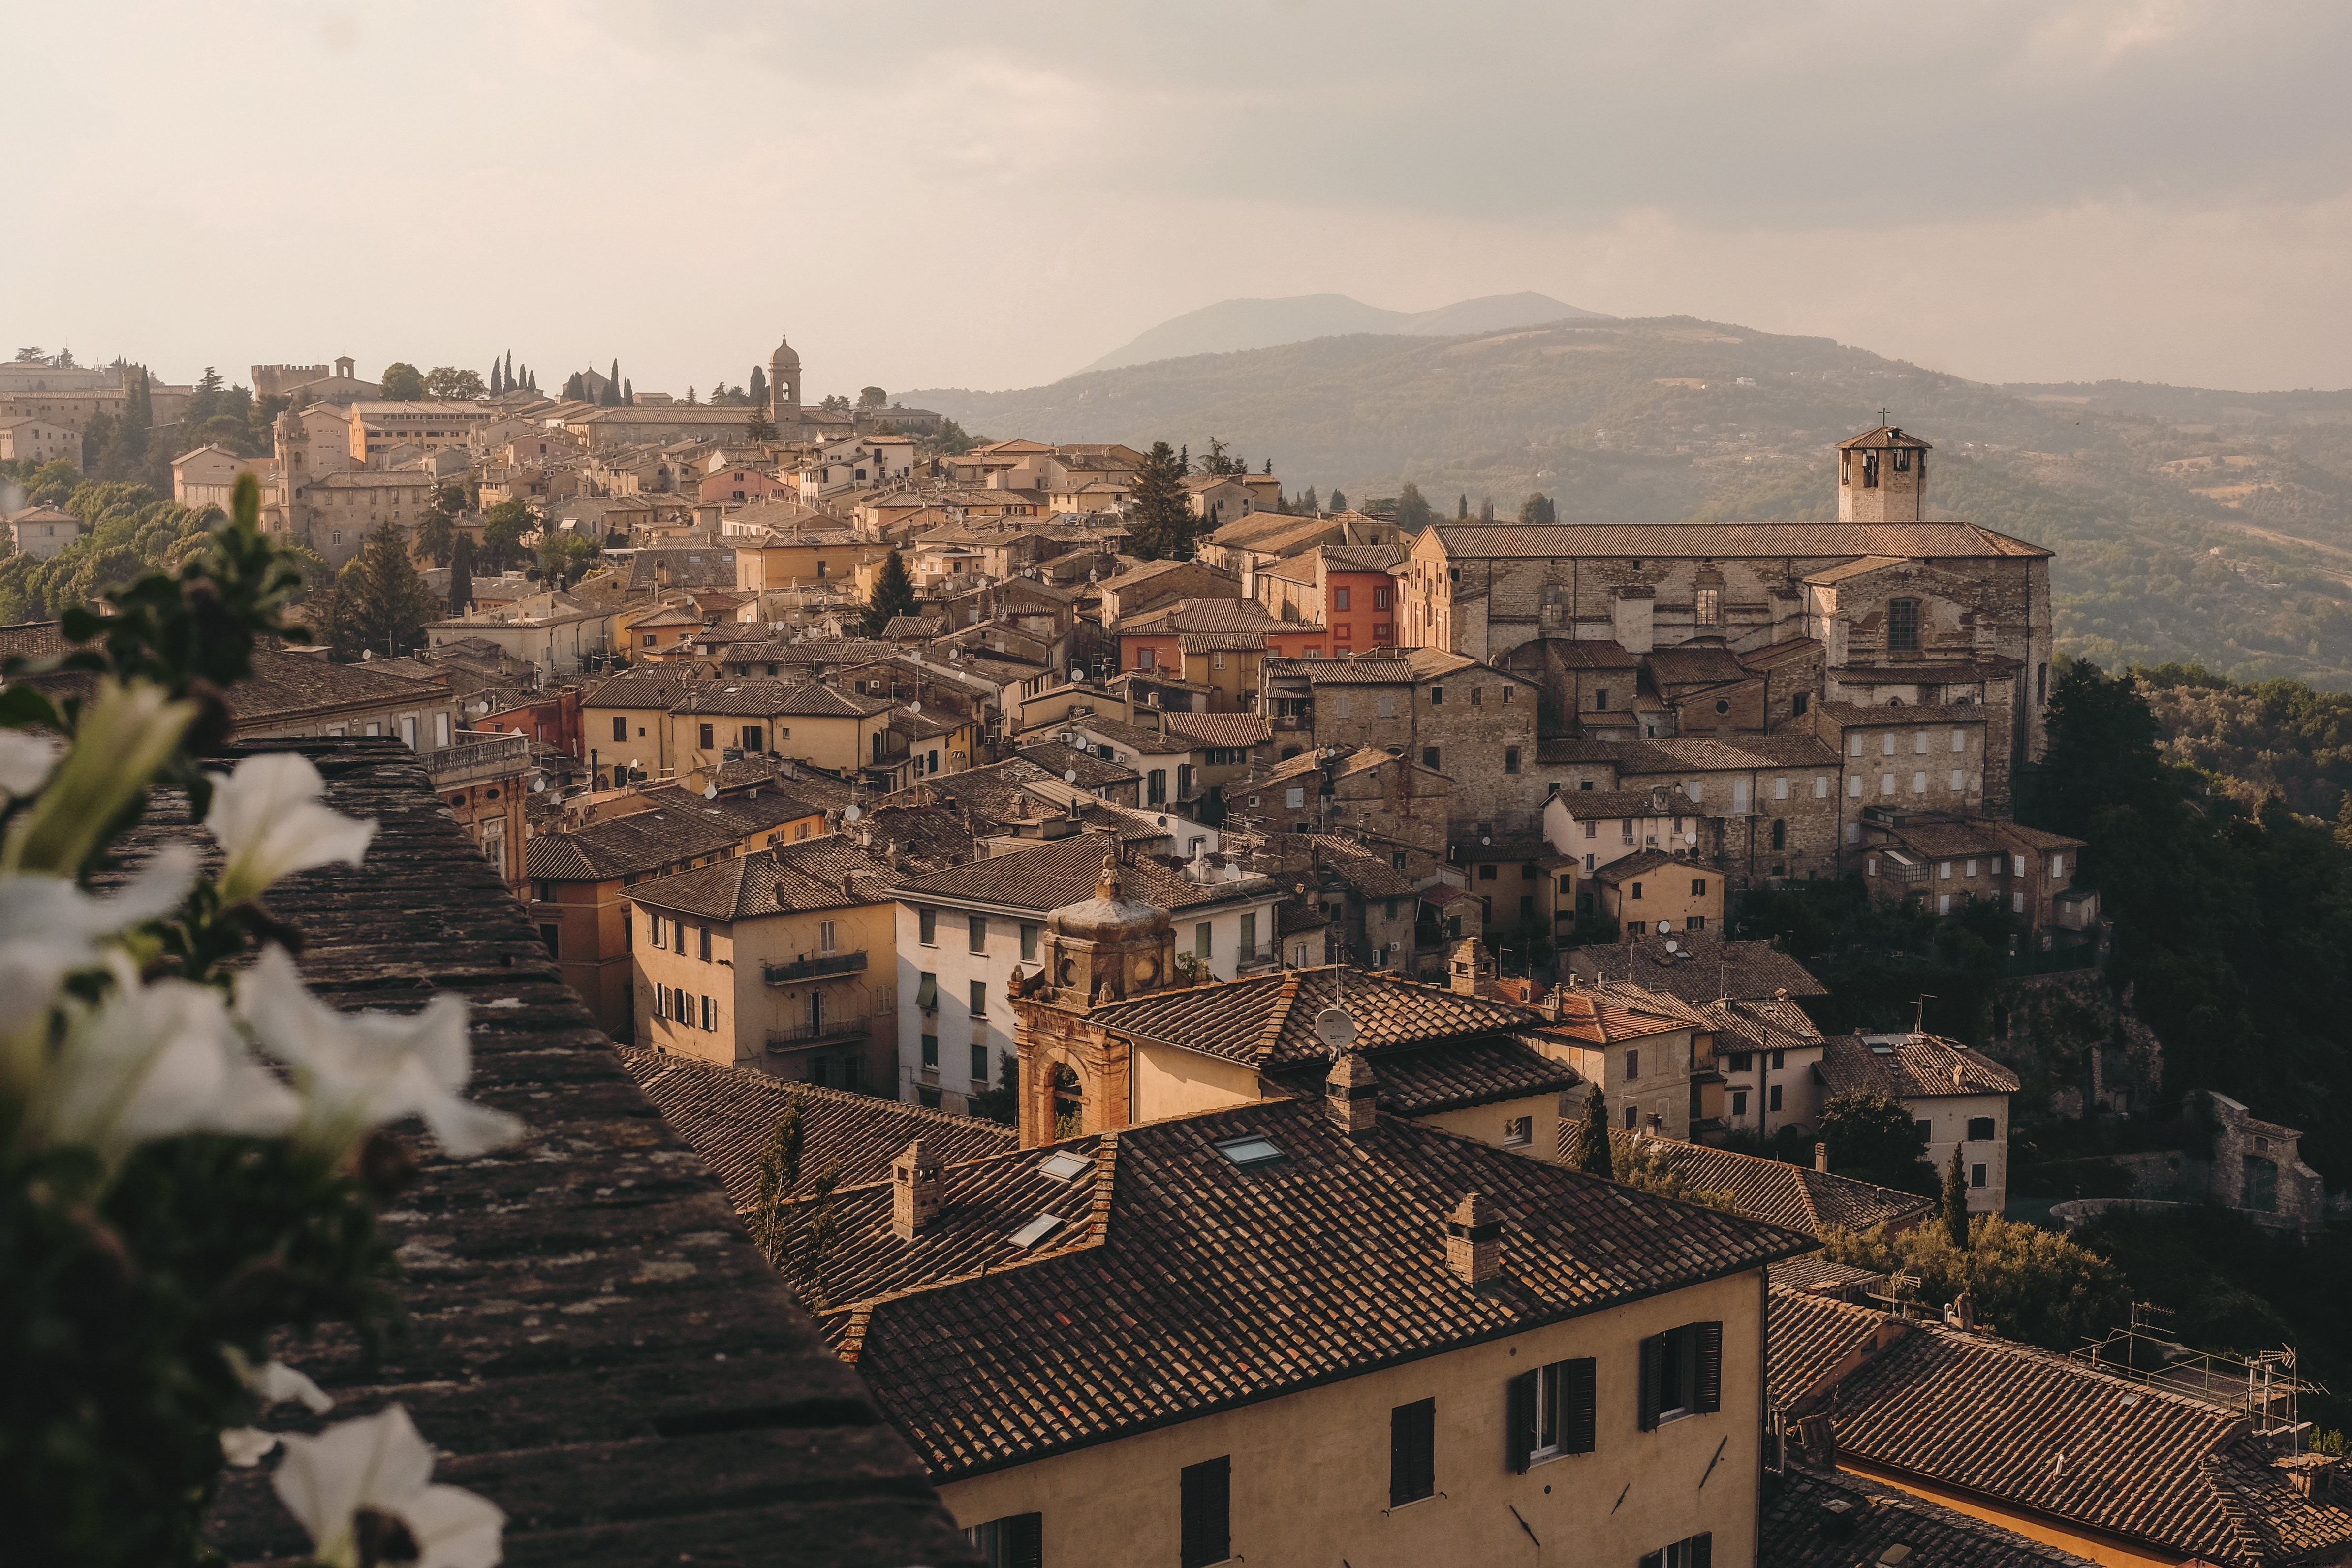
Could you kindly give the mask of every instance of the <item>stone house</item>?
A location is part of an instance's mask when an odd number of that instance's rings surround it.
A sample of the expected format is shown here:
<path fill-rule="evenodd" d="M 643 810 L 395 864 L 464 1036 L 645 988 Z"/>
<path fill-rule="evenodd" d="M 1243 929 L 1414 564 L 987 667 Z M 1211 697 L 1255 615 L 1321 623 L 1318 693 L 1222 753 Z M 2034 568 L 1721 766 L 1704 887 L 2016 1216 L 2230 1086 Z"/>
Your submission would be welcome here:
<path fill-rule="evenodd" d="M 1725 879 L 1714 867 L 1664 849 L 1645 849 L 1601 866 L 1591 878 L 1597 896 L 1597 915 L 1623 926 L 1635 925 L 1654 929 L 1661 936 L 1675 932 L 1723 929 Z"/>
<path fill-rule="evenodd" d="M 1591 987 L 1572 984 L 1557 989 L 1544 1001 L 1543 1017 L 1525 1038 L 1544 1054 L 1572 1068 L 1582 1086 L 1600 1086 L 1612 1118 L 1624 1131 L 1648 1130 L 1685 1142 L 1721 1127 L 1723 1092 L 1713 1029 L 1704 1016 L 1680 1002 L 1628 986 Z M 1563 1113 L 1580 1110 L 1587 1087 L 1579 1087 L 1563 1106 Z"/>
<path fill-rule="evenodd" d="M 1968 1182 L 1969 1212 L 2000 1214 L 2005 1209 L 2010 1098 L 2021 1086 L 2017 1075 L 2004 1065 L 1958 1042 L 1923 1033 L 1834 1036 L 1827 1039 L 1818 1070 L 1827 1093 L 1878 1093 L 1899 1101 L 1912 1113 L 1927 1142 L 1926 1159 L 1941 1176 L 1958 1145 Z"/>
<path fill-rule="evenodd" d="M 82 439 L 79 432 L 30 415 L 0 415 L 0 460 L 41 465 L 62 459 L 79 470 L 82 463 Z"/>
<path fill-rule="evenodd" d="M 1369 745 L 1396 751 L 1452 779 L 1454 820 L 1515 831 L 1537 826 L 1546 793 L 1538 782 L 1538 686 L 1462 656 L 1426 648 L 1408 648 L 1392 655 L 1368 655 L 1344 659 L 1268 659 L 1261 701 L 1275 724 L 1276 750 L 1309 741 L 1318 748 Z"/>

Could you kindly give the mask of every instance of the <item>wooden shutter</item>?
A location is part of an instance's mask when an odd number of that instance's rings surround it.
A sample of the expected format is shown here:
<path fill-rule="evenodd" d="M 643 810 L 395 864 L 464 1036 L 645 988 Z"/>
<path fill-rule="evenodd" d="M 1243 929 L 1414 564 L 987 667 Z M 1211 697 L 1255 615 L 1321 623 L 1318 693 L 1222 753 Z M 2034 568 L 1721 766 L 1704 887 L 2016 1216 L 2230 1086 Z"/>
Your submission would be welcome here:
<path fill-rule="evenodd" d="M 1202 1568 L 1223 1561 L 1230 1556 L 1230 1458 L 1229 1455 L 1182 1468 L 1181 1475 L 1181 1535 L 1180 1551 L 1181 1568 Z"/>
<path fill-rule="evenodd" d="M 1711 1568 L 1711 1532 L 1701 1532 L 1688 1540 L 1687 1568 Z"/>
<path fill-rule="evenodd" d="M 1507 1465 L 1512 1472 L 1524 1474 L 1529 1468 L 1535 1435 L 1536 1373 L 1531 1372 L 1509 1379 L 1507 1384 Z"/>
<path fill-rule="evenodd" d="M 1664 1568 L 1664 1552 L 1661 1551 L 1644 1554 L 1640 1560 L 1640 1568 Z"/>
<path fill-rule="evenodd" d="M 1720 1321 L 1708 1321 L 1691 1325 L 1696 1340 L 1696 1375 L 1692 1407 L 1696 1413 L 1715 1412 L 1720 1410 L 1722 1362 L 1722 1325 Z"/>
<path fill-rule="evenodd" d="M 1007 1568 L 1042 1568 L 1042 1513 L 1032 1513 L 1011 1517 L 1005 1522 L 1004 1561 Z"/>
<path fill-rule="evenodd" d="M 1640 1366 L 1638 1423 L 1643 1431 L 1654 1430 L 1657 1424 L 1659 1385 L 1662 1380 L 1664 1335 L 1654 1335 L 1642 1340 L 1640 1347 Z"/>
<path fill-rule="evenodd" d="M 1590 1453 L 1595 1451 L 1597 1423 L 1596 1396 L 1596 1363 L 1593 1358 L 1582 1358 L 1561 1363 L 1559 1372 L 1559 1389 L 1562 1450 L 1568 1453 Z"/>
<path fill-rule="evenodd" d="M 1433 1452 L 1434 1401 L 1433 1397 L 1391 1409 L 1391 1507 L 1394 1507 L 1430 1496 L 1433 1490 Z"/>

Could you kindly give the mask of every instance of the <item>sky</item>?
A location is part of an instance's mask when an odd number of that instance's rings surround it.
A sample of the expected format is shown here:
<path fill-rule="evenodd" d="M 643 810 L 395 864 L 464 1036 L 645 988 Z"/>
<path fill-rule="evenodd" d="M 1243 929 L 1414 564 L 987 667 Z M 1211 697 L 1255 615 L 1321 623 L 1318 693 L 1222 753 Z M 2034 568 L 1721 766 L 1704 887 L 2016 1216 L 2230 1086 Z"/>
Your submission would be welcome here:
<path fill-rule="evenodd" d="M 60 5 L 0 0 L 19 141 L 0 266 L 0 344 L 141 360 L 167 380 L 352 353 L 370 376 L 392 360 L 478 368 L 509 350 L 546 384 L 613 360 L 646 392 L 742 381 L 788 330 L 814 395 L 861 387 L 1023 386 L 1056 379 L 1166 318 L 1229 297 L 1338 292 L 1401 310 L 1526 289 L 1617 316 L 1681 314 L 1836 340 L 1982 381 L 2137 380 L 2256 389 L 2352 385 L 2352 12 L 2341 0 L 1979 0 L 1947 6 L 1859 0 L 1426 3 L 905 0 L 849 8 L 773 0 L 415 0 Z"/>

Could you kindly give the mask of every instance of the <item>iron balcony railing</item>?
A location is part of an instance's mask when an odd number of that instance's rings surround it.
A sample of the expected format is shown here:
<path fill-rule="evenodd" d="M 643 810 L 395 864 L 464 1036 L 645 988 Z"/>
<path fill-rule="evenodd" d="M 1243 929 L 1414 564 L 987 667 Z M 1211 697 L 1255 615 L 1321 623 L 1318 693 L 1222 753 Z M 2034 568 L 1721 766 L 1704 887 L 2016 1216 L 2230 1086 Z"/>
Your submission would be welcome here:
<path fill-rule="evenodd" d="M 873 1033 L 870 1015 L 860 1013 L 824 1019 L 817 1025 L 802 1024 L 781 1028 L 770 1028 L 766 1033 L 766 1047 L 772 1052 L 864 1037 Z"/>
<path fill-rule="evenodd" d="M 763 979 L 769 984 L 782 984 L 834 975 L 860 973 L 868 967 L 868 954 L 865 950 L 782 962 L 763 963 Z"/>
<path fill-rule="evenodd" d="M 419 752 L 418 759 L 437 787 L 456 781 L 460 776 L 494 776 L 520 772 L 530 765 L 530 736 L 520 732 L 458 731 L 461 738 L 457 744 Z"/>

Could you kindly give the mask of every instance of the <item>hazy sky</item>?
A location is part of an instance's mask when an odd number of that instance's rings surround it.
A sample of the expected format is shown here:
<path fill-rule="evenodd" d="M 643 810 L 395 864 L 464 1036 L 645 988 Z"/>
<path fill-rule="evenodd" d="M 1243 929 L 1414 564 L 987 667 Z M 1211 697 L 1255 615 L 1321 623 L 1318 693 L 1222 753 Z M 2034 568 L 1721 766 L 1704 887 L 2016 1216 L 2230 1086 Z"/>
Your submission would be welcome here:
<path fill-rule="evenodd" d="M 1017 386 L 1054 379 L 1169 316 L 1230 296 L 1336 291 L 1401 310 L 1526 289 L 1616 315 L 1685 313 L 1837 340 L 1983 380 L 2131 378 L 2255 388 L 2352 384 L 2352 5 L 2101 0 L 1434 5 L 1353 0 L 1169 5 L 906 0 L 874 7 L 682 0 L 132 5 L 4 0 L 16 147 L 0 264 L 0 343 L 143 358 L 167 377 L 353 353 L 371 375 L 391 358 L 474 365 L 509 347 L 547 383 L 614 357 L 643 391 L 741 380 L 788 327 L 814 395 L 862 384 Z"/>

